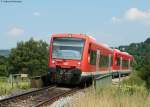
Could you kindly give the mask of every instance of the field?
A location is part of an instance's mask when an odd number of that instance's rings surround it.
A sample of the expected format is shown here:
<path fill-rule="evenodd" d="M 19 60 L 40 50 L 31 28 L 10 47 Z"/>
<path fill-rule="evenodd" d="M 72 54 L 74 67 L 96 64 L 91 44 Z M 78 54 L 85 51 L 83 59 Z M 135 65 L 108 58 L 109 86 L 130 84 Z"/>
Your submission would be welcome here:
<path fill-rule="evenodd" d="M 26 89 L 30 88 L 30 84 L 28 80 L 18 80 L 18 82 L 14 81 L 13 84 L 12 86 L 12 84 L 9 80 L 8 78 L 4 77 L 2 78 L 1 76 L 0 81 L 0 96 L 9 94 L 14 91 L 18 89 Z"/>
<path fill-rule="evenodd" d="M 150 103 L 150 96 L 146 89 L 143 87 L 131 86 L 133 87 L 125 86 L 121 86 L 120 88 L 112 86 L 113 87 L 105 88 L 101 88 L 96 90 L 93 88 L 86 90 L 85 94 L 83 95 L 79 95 L 75 101 L 75 107 L 149 107 Z"/>

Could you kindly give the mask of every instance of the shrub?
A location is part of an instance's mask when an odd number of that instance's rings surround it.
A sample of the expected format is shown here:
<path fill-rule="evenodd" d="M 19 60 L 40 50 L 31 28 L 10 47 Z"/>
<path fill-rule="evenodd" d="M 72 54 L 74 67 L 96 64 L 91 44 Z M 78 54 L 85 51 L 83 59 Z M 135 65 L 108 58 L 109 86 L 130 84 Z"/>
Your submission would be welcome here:
<path fill-rule="evenodd" d="M 146 85 L 147 88 L 150 89 L 150 53 L 148 54 L 147 54 L 142 62 L 142 64 L 140 70 L 140 71 L 142 71 L 137 74 L 139 75 L 141 79 L 145 81 Z"/>
<path fill-rule="evenodd" d="M 138 71 L 133 71 L 130 76 L 122 81 L 122 85 L 135 86 L 145 86 L 145 81 L 141 79 L 139 75 L 138 76 Z"/>

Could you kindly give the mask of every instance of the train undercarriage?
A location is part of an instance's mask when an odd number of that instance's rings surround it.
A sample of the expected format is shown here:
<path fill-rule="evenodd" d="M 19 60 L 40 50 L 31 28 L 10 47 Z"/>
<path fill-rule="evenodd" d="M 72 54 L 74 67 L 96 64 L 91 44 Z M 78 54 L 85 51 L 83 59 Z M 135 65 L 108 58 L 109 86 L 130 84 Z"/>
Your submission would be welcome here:
<path fill-rule="evenodd" d="M 74 68 L 62 68 L 59 66 L 55 67 L 57 68 L 49 68 L 49 74 L 51 78 L 50 77 L 50 81 L 51 83 L 62 84 L 67 84 L 76 85 L 80 83 L 81 79 L 81 73 L 80 69 Z"/>

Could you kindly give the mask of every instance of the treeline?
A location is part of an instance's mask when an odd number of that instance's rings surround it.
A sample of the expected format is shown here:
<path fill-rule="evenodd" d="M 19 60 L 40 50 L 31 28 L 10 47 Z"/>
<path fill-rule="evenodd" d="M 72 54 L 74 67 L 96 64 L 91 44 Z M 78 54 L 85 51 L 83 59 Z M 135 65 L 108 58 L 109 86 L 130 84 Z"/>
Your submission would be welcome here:
<path fill-rule="evenodd" d="M 43 74 L 47 73 L 48 67 L 48 44 L 42 40 L 36 41 L 32 38 L 30 40 L 25 42 L 21 41 L 22 42 L 17 43 L 17 47 L 12 49 L 9 55 L 9 57 L 0 56 L 0 76 L 8 76 L 9 74 L 13 74 L 26 73 L 30 75 L 28 76 L 34 76 L 45 75 Z"/>
<path fill-rule="evenodd" d="M 133 66 L 136 72 L 135 74 L 139 77 L 145 82 L 146 86 L 146 87 L 150 89 L 150 38 L 146 39 L 144 42 L 138 43 L 132 43 L 128 46 L 120 46 L 119 49 L 127 52 L 133 55 L 135 60 L 133 64 Z"/>

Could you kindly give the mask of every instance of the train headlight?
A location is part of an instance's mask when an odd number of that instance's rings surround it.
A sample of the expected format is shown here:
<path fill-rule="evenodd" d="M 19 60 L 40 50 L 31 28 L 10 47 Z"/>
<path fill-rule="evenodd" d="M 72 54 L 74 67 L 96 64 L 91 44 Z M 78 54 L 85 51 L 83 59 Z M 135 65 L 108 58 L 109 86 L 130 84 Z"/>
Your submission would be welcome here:
<path fill-rule="evenodd" d="M 55 62 L 53 59 L 52 61 L 53 65 Z"/>
<path fill-rule="evenodd" d="M 80 61 L 79 63 L 78 61 L 78 65 L 81 65 Z"/>

